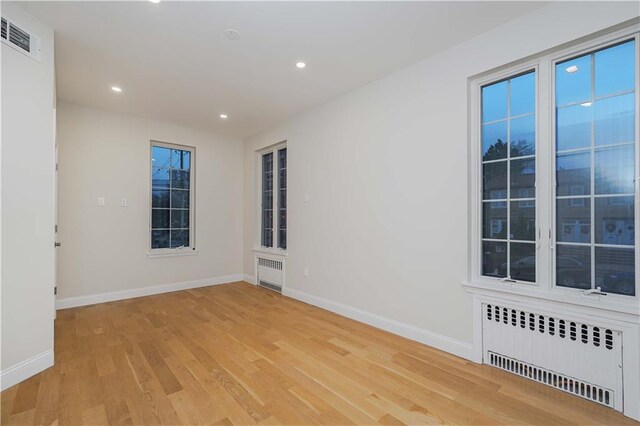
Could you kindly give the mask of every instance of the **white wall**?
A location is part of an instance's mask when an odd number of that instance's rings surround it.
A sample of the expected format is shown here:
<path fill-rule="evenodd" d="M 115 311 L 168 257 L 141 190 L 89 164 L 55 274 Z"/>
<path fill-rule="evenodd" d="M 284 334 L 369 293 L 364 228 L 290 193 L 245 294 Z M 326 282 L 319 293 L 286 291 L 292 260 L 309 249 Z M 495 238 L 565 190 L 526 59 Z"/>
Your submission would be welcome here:
<path fill-rule="evenodd" d="M 254 218 L 256 202 L 255 150 L 283 140 L 288 140 L 288 227 L 287 289 L 289 294 L 382 326 L 462 355 L 469 355 L 472 336 L 471 297 L 464 292 L 461 284 L 467 277 L 467 106 L 469 77 L 526 57 L 635 17 L 640 13 L 637 3 L 566 3 L 552 4 L 346 95 L 245 141 L 245 200 L 244 273 L 253 275 Z M 309 204 L 303 201 L 307 192 L 311 198 Z M 309 277 L 302 275 L 305 267 L 309 267 Z"/>
<path fill-rule="evenodd" d="M 42 39 L 42 62 L 38 62 L 2 43 L 1 52 L 1 89 L 2 93 L 1 134 L 2 249 L 1 268 L 1 380 L 3 389 L 53 364 L 54 215 L 54 70 L 53 31 L 12 3 L 2 2 L 2 15 L 19 24 Z"/>
<path fill-rule="evenodd" d="M 131 290 L 198 280 L 214 283 L 222 279 L 237 280 L 242 272 L 242 219 L 240 213 L 243 208 L 242 142 L 238 139 L 223 137 L 169 124 L 67 103 L 58 102 L 59 181 L 59 239 L 62 243 L 58 256 L 58 299 L 63 301 L 81 297 L 70 305 L 92 302 L 84 296 L 125 291 L 130 298 Z M 197 255 L 160 258 L 149 258 L 149 228 L 150 140 L 186 145 L 195 147 L 195 226 Z M 106 197 L 106 206 L 97 206 L 97 197 Z M 120 207 L 121 198 L 127 198 L 128 208 Z"/>

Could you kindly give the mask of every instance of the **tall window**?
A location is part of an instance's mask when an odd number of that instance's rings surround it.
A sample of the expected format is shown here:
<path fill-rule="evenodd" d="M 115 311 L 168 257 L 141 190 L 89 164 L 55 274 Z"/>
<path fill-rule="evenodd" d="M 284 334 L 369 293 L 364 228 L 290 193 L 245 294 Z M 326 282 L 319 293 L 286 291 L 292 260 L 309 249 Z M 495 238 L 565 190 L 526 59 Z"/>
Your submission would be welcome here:
<path fill-rule="evenodd" d="M 483 275 L 532 282 L 536 281 L 535 218 L 535 82 L 536 75 L 533 71 L 482 87 L 481 139 L 482 147 L 482 212 L 483 217 L 482 246 L 483 257 L 482 270 Z"/>
<path fill-rule="evenodd" d="M 278 234 L 278 247 L 285 250 L 287 246 L 286 236 L 287 228 L 287 207 L 286 203 L 287 187 L 287 152 L 286 147 L 282 149 L 278 150 Z"/>
<path fill-rule="evenodd" d="M 270 152 L 262 156 L 262 238 L 262 246 L 267 247 L 273 247 L 273 182 L 274 178 L 273 167 L 273 152 Z"/>
<path fill-rule="evenodd" d="M 276 247 L 283 250 L 287 249 L 287 150 L 285 146 L 280 145 L 274 148 L 271 148 L 261 153 L 261 234 L 261 246 L 269 248 Z"/>
<path fill-rule="evenodd" d="M 471 149 L 475 160 L 471 166 L 476 185 L 471 196 L 476 207 L 472 213 L 472 282 L 538 292 L 543 291 L 570 298 L 580 290 L 585 296 L 604 293 L 611 295 L 602 303 L 635 301 L 637 293 L 638 248 L 636 244 L 638 221 L 637 185 L 640 174 L 638 163 L 639 126 L 638 97 L 639 83 L 638 32 L 621 30 L 616 37 L 604 38 L 556 53 L 542 55 L 514 68 L 512 73 L 501 71 L 495 78 L 483 77 L 473 82 L 474 128 Z"/>
<path fill-rule="evenodd" d="M 556 151 L 556 235 L 557 245 L 555 263 L 557 286 L 585 289 L 600 287 L 603 292 L 635 295 L 635 158 L 636 122 L 635 99 L 636 84 L 635 39 L 557 63 L 555 67 Z"/>
<path fill-rule="evenodd" d="M 192 214 L 193 202 L 193 192 L 192 177 L 194 154 L 193 148 L 156 142 L 152 142 L 151 175 L 151 250 L 158 250 L 167 249 L 171 250 L 192 248 L 193 244 L 192 230 L 193 226 Z"/>

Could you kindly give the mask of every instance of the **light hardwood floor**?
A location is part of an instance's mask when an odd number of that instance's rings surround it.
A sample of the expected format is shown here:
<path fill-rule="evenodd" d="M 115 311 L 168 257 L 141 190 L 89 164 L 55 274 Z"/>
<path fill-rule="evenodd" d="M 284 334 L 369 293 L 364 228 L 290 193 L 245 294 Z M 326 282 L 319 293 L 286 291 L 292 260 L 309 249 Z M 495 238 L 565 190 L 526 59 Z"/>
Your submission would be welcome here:
<path fill-rule="evenodd" d="M 59 311 L 55 327 L 55 366 L 2 393 L 1 424 L 56 424 L 65 425 L 132 424 L 167 425 L 190 424 L 428 424 L 638 424 L 614 411 L 487 366 L 482 366 L 245 283 L 235 283 Z"/>

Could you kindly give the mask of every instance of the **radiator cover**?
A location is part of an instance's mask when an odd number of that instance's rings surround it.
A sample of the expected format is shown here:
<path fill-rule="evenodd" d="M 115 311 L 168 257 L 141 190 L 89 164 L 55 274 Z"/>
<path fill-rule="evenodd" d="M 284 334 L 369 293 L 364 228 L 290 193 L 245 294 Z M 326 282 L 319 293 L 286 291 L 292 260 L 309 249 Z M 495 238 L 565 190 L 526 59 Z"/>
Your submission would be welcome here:
<path fill-rule="evenodd" d="M 496 304 L 482 303 L 482 333 L 484 362 L 502 369 L 613 408 L 619 411 L 623 411 L 623 358 L 622 354 L 623 332 L 599 324 L 595 321 L 591 322 L 580 321 L 567 315 L 542 313 L 508 306 L 508 304 Z"/>
<path fill-rule="evenodd" d="M 284 261 L 285 260 L 262 256 L 256 256 L 256 277 L 257 284 L 271 290 L 281 292 L 284 284 L 284 276 L 285 271 L 284 266 Z"/>

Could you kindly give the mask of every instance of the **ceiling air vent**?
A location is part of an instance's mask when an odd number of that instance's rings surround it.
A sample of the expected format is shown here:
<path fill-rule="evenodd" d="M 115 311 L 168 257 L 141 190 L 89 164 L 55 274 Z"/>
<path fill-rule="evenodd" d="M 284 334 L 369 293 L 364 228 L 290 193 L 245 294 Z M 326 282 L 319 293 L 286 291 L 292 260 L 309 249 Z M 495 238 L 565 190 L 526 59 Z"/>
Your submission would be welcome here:
<path fill-rule="evenodd" d="M 1 39 L 8 45 L 34 59 L 40 61 L 40 56 L 41 52 L 40 45 L 40 39 L 26 30 L 22 27 L 3 17 L 1 19 Z"/>

